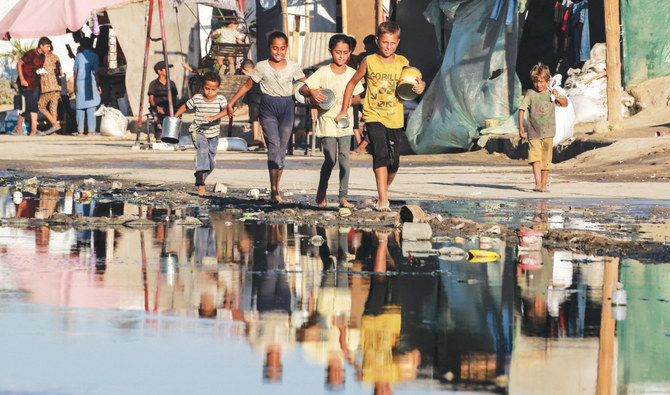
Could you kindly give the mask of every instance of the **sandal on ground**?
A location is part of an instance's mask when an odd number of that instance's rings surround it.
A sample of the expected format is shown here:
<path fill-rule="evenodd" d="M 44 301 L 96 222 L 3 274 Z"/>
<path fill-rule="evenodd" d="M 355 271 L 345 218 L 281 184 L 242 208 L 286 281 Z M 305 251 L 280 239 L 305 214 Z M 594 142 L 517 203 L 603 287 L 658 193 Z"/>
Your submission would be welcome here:
<path fill-rule="evenodd" d="M 537 192 L 543 192 L 543 188 L 539 187 L 536 187 L 532 189 L 532 191 Z"/>
<path fill-rule="evenodd" d="M 57 126 L 53 126 L 48 129 L 45 132 L 44 130 L 44 135 L 50 135 L 62 129 L 63 128 L 59 125 Z"/>

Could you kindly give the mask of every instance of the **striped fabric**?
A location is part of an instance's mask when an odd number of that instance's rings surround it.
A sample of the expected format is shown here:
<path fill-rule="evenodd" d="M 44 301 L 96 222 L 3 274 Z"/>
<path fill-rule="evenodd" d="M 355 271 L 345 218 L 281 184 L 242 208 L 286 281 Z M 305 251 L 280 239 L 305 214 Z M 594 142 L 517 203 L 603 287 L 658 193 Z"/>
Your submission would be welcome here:
<path fill-rule="evenodd" d="M 203 117 L 216 115 L 226 107 L 227 101 L 225 97 L 221 95 L 217 95 L 215 99 L 211 101 L 206 101 L 203 94 L 198 93 L 186 102 L 186 107 L 190 110 L 195 109 L 195 114 L 194 121 L 190 128 L 195 128 L 197 132 L 202 133 L 208 138 L 220 136 L 220 120 L 217 120 L 210 122 L 205 121 Z"/>

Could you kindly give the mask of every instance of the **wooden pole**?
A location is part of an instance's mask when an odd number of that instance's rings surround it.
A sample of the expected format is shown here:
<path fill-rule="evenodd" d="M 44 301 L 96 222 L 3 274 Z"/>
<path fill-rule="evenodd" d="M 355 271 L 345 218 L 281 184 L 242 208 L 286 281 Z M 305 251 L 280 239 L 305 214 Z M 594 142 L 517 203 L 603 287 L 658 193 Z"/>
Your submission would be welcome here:
<path fill-rule="evenodd" d="M 604 4 L 606 36 L 606 52 L 607 84 L 608 123 L 615 130 L 621 130 L 623 127 L 623 119 L 621 109 L 621 72 L 620 39 L 620 23 L 619 0 L 605 0 Z"/>
<path fill-rule="evenodd" d="M 341 0 L 341 8 L 342 28 L 342 33 L 347 34 L 348 34 L 348 1 L 346 0 Z"/>
<path fill-rule="evenodd" d="M 166 73 L 168 94 L 168 101 L 169 113 L 170 117 L 174 117 L 174 105 L 172 101 L 171 88 L 171 83 L 169 69 L 168 55 L 166 43 L 166 38 L 164 16 L 162 2 L 162 0 L 157 0 L 159 12 L 159 17 L 161 32 L 161 37 L 163 49 L 163 53 L 166 69 L 165 68 Z"/>
<path fill-rule="evenodd" d="M 141 130 L 143 115 L 143 106 L 147 72 L 148 64 L 149 53 L 151 38 L 151 31 L 153 11 L 153 0 L 149 0 L 149 9 L 147 19 L 147 27 L 146 42 L 144 58 L 142 79 L 141 84 L 138 114 L 137 112 L 138 120 L 137 134 L 136 137 L 135 146 L 139 147 L 140 130 Z M 147 131 L 147 136 L 150 136 L 149 131 Z"/>
<path fill-rule="evenodd" d="M 618 281 L 618 272 L 619 258 L 605 258 L 602 294 L 601 322 L 600 331 L 597 377 L 597 387 L 596 394 L 601 395 L 608 395 L 612 394 L 614 355 L 615 333 L 615 321 L 612 315 L 612 293 Z"/>
<path fill-rule="evenodd" d="M 299 43 L 300 37 L 300 26 L 301 20 L 300 16 L 296 15 L 295 14 L 293 23 L 292 42 L 291 52 L 290 56 L 292 60 L 297 62 L 298 60 Z"/>
<path fill-rule="evenodd" d="M 288 16 L 288 9 L 287 0 L 281 0 L 281 5 L 283 17 L 283 33 L 288 37 L 289 37 L 288 22 L 289 21 Z"/>
<path fill-rule="evenodd" d="M 375 0 L 375 28 L 382 22 L 383 12 L 383 0 Z"/>

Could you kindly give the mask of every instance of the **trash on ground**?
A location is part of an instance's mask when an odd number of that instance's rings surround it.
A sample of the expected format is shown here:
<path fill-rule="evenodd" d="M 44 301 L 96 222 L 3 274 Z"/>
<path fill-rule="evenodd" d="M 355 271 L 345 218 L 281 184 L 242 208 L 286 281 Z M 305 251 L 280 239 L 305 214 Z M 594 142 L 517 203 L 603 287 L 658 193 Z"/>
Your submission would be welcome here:
<path fill-rule="evenodd" d="M 419 223 L 409 222 L 403 224 L 402 233 L 402 240 L 430 240 L 432 237 L 432 229 L 428 223 Z"/>

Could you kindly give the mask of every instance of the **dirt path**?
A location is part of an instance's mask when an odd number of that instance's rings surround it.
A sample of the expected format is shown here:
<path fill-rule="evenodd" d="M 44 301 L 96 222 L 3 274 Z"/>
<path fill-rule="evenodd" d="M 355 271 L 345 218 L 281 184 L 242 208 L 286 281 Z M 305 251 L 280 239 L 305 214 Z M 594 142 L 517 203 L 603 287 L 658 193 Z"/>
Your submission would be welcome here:
<path fill-rule="evenodd" d="M 670 138 L 648 138 L 627 140 L 590 152 L 556 166 L 550 180 L 551 193 L 532 193 L 532 176 L 524 160 L 511 160 L 500 154 L 489 154 L 484 151 L 454 154 L 403 157 L 398 175 L 389 192 L 392 199 L 524 199 L 577 197 L 588 198 L 634 198 L 667 199 L 670 187 L 667 168 L 670 149 Z M 80 178 L 101 177 L 121 181 L 125 186 L 137 183 L 166 183 L 191 188 L 193 184 L 193 151 L 181 151 L 130 150 L 134 141 L 97 137 L 46 136 L 38 137 L 25 137 L 0 135 L 0 168 L 17 170 L 35 175 L 59 176 Z M 265 153 L 245 152 L 220 152 L 217 156 L 217 168 L 208 181 L 210 187 L 219 181 L 231 188 L 247 189 L 254 188 L 264 189 L 269 186 Z M 287 167 L 281 183 L 282 189 L 287 193 L 315 194 L 322 157 L 303 156 L 303 151 L 298 150 L 296 155 L 287 157 Z M 374 198 L 376 194 L 374 179 L 370 166 L 370 156 L 361 154 L 352 156 L 353 166 L 350 183 L 350 196 L 361 198 Z M 638 175 L 650 173 L 631 182 L 617 182 L 616 171 Z M 330 200 L 334 200 L 337 193 L 338 177 L 335 169 L 329 186 Z"/>

